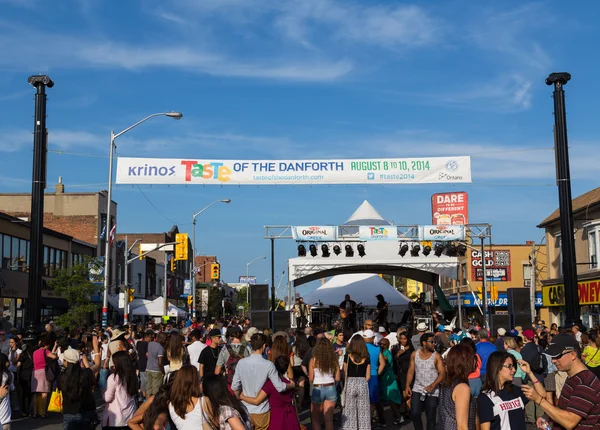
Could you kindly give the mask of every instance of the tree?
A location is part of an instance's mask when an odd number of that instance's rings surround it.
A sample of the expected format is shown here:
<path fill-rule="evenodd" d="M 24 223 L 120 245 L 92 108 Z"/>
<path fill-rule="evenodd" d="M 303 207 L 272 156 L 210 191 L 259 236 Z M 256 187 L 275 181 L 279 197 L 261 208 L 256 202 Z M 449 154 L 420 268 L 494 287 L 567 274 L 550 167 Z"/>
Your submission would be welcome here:
<path fill-rule="evenodd" d="M 247 301 L 247 292 L 248 288 L 246 287 L 240 287 L 240 288 L 236 290 L 236 305 L 239 306 L 244 306 L 244 314 L 247 314 L 249 309 L 249 304 Z"/>
<path fill-rule="evenodd" d="M 222 316 L 222 306 L 223 294 L 221 290 L 217 287 L 209 287 L 208 308 L 208 315 L 213 318 L 217 317 Z"/>
<path fill-rule="evenodd" d="M 68 311 L 55 318 L 56 323 L 65 330 L 70 330 L 79 326 L 86 321 L 89 315 L 94 315 L 97 310 L 97 306 L 91 301 L 91 297 L 97 293 L 101 287 L 93 282 L 101 280 L 101 274 L 102 265 L 98 260 L 89 258 L 68 268 L 56 270 L 54 278 L 48 283 L 55 295 L 66 299 L 68 304 Z"/>

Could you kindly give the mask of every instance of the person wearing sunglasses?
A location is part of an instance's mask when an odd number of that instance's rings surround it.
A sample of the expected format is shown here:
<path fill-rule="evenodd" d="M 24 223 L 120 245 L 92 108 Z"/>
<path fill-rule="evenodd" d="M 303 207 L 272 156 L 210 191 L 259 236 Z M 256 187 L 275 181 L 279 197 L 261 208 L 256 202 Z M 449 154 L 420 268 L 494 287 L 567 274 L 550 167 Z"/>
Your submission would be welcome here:
<path fill-rule="evenodd" d="M 554 337 L 548 347 L 546 352 L 551 358 L 558 371 L 566 372 L 568 376 L 559 398 L 557 407 L 546 399 L 546 391 L 543 386 L 539 384 L 529 366 L 526 362 L 519 362 L 522 368 L 533 381 L 533 387 L 523 387 L 523 391 L 527 398 L 534 402 L 547 414 L 536 421 L 537 428 L 541 428 L 548 422 L 553 422 L 553 429 L 593 429 L 600 428 L 600 381 L 596 375 L 588 369 L 582 360 L 580 345 L 576 338 L 567 334 L 562 334 Z"/>
<path fill-rule="evenodd" d="M 485 381 L 481 392 L 477 400 L 480 425 L 481 430 L 499 430 L 503 429 L 522 430 L 527 430 L 524 408 L 528 401 L 521 389 L 513 384 L 513 380 L 517 367 L 517 362 L 514 356 L 506 352 L 495 351 L 489 356 L 485 376 Z"/>

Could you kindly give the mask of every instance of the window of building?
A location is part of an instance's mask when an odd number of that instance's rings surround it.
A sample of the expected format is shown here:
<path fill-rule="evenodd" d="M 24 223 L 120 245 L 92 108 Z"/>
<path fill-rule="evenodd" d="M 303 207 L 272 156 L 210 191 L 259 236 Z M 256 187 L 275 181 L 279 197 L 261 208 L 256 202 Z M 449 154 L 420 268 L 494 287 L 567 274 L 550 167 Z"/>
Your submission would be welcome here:
<path fill-rule="evenodd" d="M 11 254 L 11 240 L 10 236 L 6 235 L 2 235 L 2 268 L 7 268 L 7 270 L 10 266 Z"/>
<path fill-rule="evenodd" d="M 524 286 L 528 287 L 531 285 L 531 281 L 532 267 L 530 264 L 523 264 L 523 272 Z"/>
<path fill-rule="evenodd" d="M 588 241 L 589 269 L 598 269 L 598 257 L 600 254 L 600 222 L 595 222 L 586 225 L 588 235 L 587 237 Z"/>
<path fill-rule="evenodd" d="M 138 279 L 137 286 L 137 291 L 138 293 L 142 293 L 142 274 L 140 273 L 137 274 Z"/>
<path fill-rule="evenodd" d="M 12 242 L 11 251 L 11 258 L 10 269 L 16 271 L 20 270 L 19 267 L 19 238 L 13 237 L 11 237 L 11 244 Z"/>
<path fill-rule="evenodd" d="M 558 259 L 557 276 L 559 277 L 563 275 L 563 264 L 562 247 L 562 243 L 561 234 L 557 232 L 555 236 L 556 240 L 556 251 L 558 254 Z"/>
<path fill-rule="evenodd" d="M 468 264 L 464 263 L 460 265 L 461 269 L 460 284 L 462 286 L 464 286 L 468 284 L 467 275 L 467 265 Z"/>

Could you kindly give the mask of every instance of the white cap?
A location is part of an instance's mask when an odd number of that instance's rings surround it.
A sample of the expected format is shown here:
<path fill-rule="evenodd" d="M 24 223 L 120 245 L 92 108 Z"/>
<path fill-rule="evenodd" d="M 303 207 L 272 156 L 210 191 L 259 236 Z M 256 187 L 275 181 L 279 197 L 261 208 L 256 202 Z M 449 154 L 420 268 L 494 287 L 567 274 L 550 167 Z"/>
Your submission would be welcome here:
<path fill-rule="evenodd" d="M 381 326 L 380 326 L 378 330 L 379 333 L 386 333 L 386 331 L 385 327 Z"/>
<path fill-rule="evenodd" d="M 505 336 L 506 334 L 506 330 L 503 328 L 498 328 L 497 330 L 497 334 L 500 336 Z"/>
<path fill-rule="evenodd" d="M 369 339 L 374 337 L 375 335 L 375 333 L 371 330 L 365 330 L 362 334 L 363 338 Z"/>
<path fill-rule="evenodd" d="M 427 329 L 427 324 L 423 322 L 422 322 L 417 325 L 417 331 L 426 331 Z"/>

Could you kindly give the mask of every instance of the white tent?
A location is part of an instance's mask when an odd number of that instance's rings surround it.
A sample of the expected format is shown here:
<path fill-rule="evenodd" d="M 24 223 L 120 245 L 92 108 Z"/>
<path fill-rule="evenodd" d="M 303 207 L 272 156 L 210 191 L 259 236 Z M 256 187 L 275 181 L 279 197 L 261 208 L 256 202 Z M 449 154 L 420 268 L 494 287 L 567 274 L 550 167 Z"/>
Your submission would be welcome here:
<path fill-rule="evenodd" d="M 327 282 L 312 292 L 303 297 L 305 303 L 312 305 L 320 302 L 325 306 L 337 306 L 343 301 L 346 294 L 350 294 L 352 300 L 363 305 L 367 308 L 375 308 L 377 304 L 376 295 L 381 294 L 388 303 L 388 320 L 396 322 L 400 320 L 404 311 L 408 310 L 410 299 L 399 292 L 379 276 L 375 274 L 345 274 L 334 276 Z"/>
<path fill-rule="evenodd" d="M 155 317 L 162 316 L 163 314 L 165 303 L 163 297 L 158 297 L 153 301 L 142 305 L 134 309 L 131 314 L 135 316 L 150 316 Z M 167 315 L 173 317 L 186 317 L 186 312 L 176 307 L 170 303 L 168 303 Z"/>
<path fill-rule="evenodd" d="M 108 295 L 108 299 L 109 305 L 117 311 L 122 314 L 124 311 L 124 309 L 119 307 L 119 295 L 115 294 L 116 295 Z M 133 301 L 129 303 L 129 312 L 131 313 L 135 308 L 152 303 L 152 301 L 145 299 L 138 298 L 133 300 Z"/>

